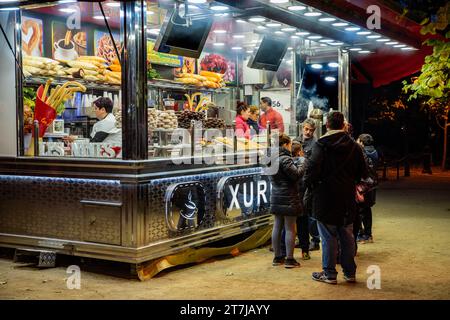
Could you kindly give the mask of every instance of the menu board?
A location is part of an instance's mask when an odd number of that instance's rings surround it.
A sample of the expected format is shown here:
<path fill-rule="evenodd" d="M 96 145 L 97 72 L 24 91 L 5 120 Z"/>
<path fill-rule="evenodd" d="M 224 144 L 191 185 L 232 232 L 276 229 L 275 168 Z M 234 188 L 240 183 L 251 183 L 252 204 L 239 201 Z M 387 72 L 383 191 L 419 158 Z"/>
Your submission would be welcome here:
<path fill-rule="evenodd" d="M 168 66 L 173 67 L 181 68 L 183 64 L 183 57 L 181 56 L 163 53 L 158 52 L 153 50 L 155 43 L 154 41 L 148 40 L 147 41 L 147 57 L 148 61 L 152 64 L 156 64 Z"/>
<path fill-rule="evenodd" d="M 22 18 L 22 47 L 23 51 L 26 55 L 42 57 L 43 55 L 43 21 L 40 19 L 31 18 L 24 15 Z"/>
<path fill-rule="evenodd" d="M 95 30 L 94 35 L 94 51 L 96 56 L 101 57 L 108 61 L 110 64 L 117 56 L 115 51 L 114 44 L 108 32 L 104 32 Z M 120 36 L 116 33 L 112 33 L 114 40 L 120 54 L 122 50 L 122 45 L 120 41 Z"/>
<path fill-rule="evenodd" d="M 201 71 L 203 70 L 208 71 L 219 73 L 224 75 L 223 78 L 226 84 L 232 85 L 236 85 L 237 81 L 236 74 L 236 60 L 223 54 L 211 53 L 203 52 L 200 57 L 198 61 L 199 63 L 198 70 Z"/>
<path fill-rule="evenodd" d="M 59 60 L 76 60 L 80 56 L 87 54 L 87 32 L 85 28 L 79 29 L 68 29 L 66 23 L 61 22 L 57 21 L 52 21 L 52 58 Z M 68 41 L 66 44 L 66 38 Z"/>

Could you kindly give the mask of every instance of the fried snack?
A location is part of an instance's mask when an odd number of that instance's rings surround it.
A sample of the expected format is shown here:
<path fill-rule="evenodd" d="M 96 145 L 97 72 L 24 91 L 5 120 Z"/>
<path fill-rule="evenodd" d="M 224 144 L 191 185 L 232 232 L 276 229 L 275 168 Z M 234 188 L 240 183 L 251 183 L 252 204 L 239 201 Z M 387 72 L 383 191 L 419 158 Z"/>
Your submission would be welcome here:
<path fill-rule="evenodd" d="M 88 62 L 93 61 L 104 64 L 107 64 L 107 60 L 101 57 L 93 56 L 80 56 L 76 59 L 79 60 L 80 60 Z"/>
<path fill-rule="evenodd" d="M 94 70 L 96 71 L 98 69 L 97 66 L 91 63 L 80 61 L 67 61 L 67 64 L 72 67 L 75 68 L 81 68 L 89 70 Z"/>
<path fill-rule="evenodd" d="M 52 83 L 52 79 L 48 79 L 46 82 L 43 93 L 42 92 L 41 100 L 45 102 L 46 100 L 46 96 L 51 83 Z"/>
<path fill-rule="evenodd" d="M 40 61 L 34 60 L 23 59 L 23 65 L 28 66 L 30 66 L 42 69 L 43 68 L 45 68 L 45 64 L 44 63 Z"/>
<path fill-rule="evenodd" d="M 25 66 L 23 68 L 24 72 L 27 72 L 31 74 L 32 75 L 36 75 L 40 73 L 41 69 L 35 67 L 23 65 Z"/>
<path fill-rule="evenodd" d="M 81 47 L 86 48 L 86 33 L 84 32 L 79 32 L 74 35 L 73 39 L 76 44 Z"/>
<path fill-rule="evenodd" d="M 67 30 L 64 40 L 64 44 L 66 47 L 70 44 L 70 40 L 72 36 L 72 32 L 71 30 Z"/>
<path fill-rule="evenodd" d="M 112 64 L 109 66 L 109 70 L 110 69 L 115 72 L 121 72 L 121 67 L 120 65 Z"/>
<path fill-rule="evenodd" d="M 218 73 L 207 71 L 202 70 L 201 72 L 200 70 L 200 75 L 207 77 L 212 77 L 216 79 L 216 82 L 220 82 L 222 79 L 222 75 Z"/>
<path fill-rule="evenodd" d="M 90 81 L 97 81 L 100 79 L 96 76 L 90 75 L 85 75 L 84 78 L 85 80 Z"/>
<path fill-rule="evenodd" d="M 33 33 L 32 34 L 27 44 L 26 42 L 22 40 L 22 47 L 25 52 L 28 56 L 31 56 L 33 51 L 39 44 L 40 39 L 42 35 L 41 34 L 40 26 L 39 25 L 36 21 L 28 19 L 26 19 L 22 24 L 21 30 L 24 35 L 28 35 L 28 31 L 31 27 Z"/>

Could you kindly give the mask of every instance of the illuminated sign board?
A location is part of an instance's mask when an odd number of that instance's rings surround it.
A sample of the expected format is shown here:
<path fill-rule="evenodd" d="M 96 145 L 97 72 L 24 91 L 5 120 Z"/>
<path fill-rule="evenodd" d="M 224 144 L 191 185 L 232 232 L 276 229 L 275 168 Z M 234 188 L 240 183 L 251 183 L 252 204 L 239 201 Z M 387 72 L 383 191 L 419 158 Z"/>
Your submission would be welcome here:
<path fill-rule="evenodd" d="M 268 178 L 257 174 L 251 174 L 249 175 L 245 175 L 225 177 L 218 182 L 217 191 L 217 207 L 219 214 L 227 218 L 244 218 L 249 215 L 259 213 L 265 211 L 269 208 L 270 196 L 270 182 Z"/>
<path fill-rule="evenodd" d="M 203 185 L 199 182 L 195 182 L 178 183 L 170 185 L 166 192 L 166 198 L 165 202 L 166 206 L 166 222 L 169 229 L 174 232 L 182 231 L 192 229 L 196 229 L 201 223 L 205 215 L 205 190 Z"/>

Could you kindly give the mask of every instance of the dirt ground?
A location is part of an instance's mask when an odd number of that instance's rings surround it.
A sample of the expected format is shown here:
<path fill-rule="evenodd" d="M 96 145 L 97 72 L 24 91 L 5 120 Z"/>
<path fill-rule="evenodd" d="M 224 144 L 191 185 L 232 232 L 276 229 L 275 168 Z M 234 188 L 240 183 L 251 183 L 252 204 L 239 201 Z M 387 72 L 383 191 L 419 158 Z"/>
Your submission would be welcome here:
<path fill-rule="evenodd" d="M 374 243 L 361 245 L 357 259 L 357 284 L 348 284 L 338 275 L 339 284 L 335 286 L 311 281 L 311 272 L 321 270 L 321 251 L 312 252 L 312 260 L 300 262 L 302 267 L 288 270 L 284 267 L 271 267 L 272 254 L 268 247 L 258 248 L 235 257 L 223 257 L 210 260 L 204 263 L 170 269 L 145 282 L 109 274 L 115 266 L 104 266 L 98 269 L 81 266 L 81 290 L 68 290 L 66 284 L 67 275 L 65 266 L 42 270 L 16 264 L 8 257 L 0 258 L 0 299 L 222 299 L 226 300 L 243 299 L 371 299 L 450 299 L 450 193 L 450 173 L 442 174 L 436 169 L 432 176 L 423 175 L 418 171 L 413 172 L 413 176 L 396 181 L 392 174 L 389 180 L 383 183 L 379 191 L 377 204 L 374 208 Z M 381 273 L 381 289 L 368 290 L 367 285 L 367 268 L 372 265 L 379 266 Z M 301 253 L 296 250 L 296 258 Z"/>

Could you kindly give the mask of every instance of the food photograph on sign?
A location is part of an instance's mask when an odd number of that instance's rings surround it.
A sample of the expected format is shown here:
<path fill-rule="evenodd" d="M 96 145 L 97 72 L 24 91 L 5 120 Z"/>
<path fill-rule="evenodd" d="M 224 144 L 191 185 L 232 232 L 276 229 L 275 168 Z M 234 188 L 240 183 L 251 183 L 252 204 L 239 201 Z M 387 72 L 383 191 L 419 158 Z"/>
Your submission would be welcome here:
<path fill-rule="evenodd" d="M 37 19 L 25 16 L 22 16 L 22 25 L 21 29 L 22 33 L 22 49 L 24 54 L 28 56 L 32 56 L 43 57 L 43 22 L 41 19 Z"/>
<path fill-rule="evenodd" d="M 203 52 L 200 57 L 198 61 L 199 61 L 199 71 L 208 71 L 217 73 L 221 74 L 226 84 L 234 84 L 237 82 L 236 73 L 236 63 L 233 58 L 224 56 L 223 54 L 209 53 Z"/>
<path fill-rule="evenodd" d="M 52 24 L 52 55 L 53 59 L 67 61 L 75 60 L 81 56 L 87 55 L 87 32 L 85 28 L 79 29 L 68 29 L 66 23 L 55 21 Z"/>
<path fill-rule="evenodd" d="M 110 64 L 115 60 L 117 55 L 115 51 L 114 44 L 108 32 L 106 32 L 95 30 L 94 35 L 94 48 L 95 56 L 103 58 Z M 120 41 L 120 36 L 113 33 L 114 42 L 120 54 L 122 50 L 122 44 Z"/>

